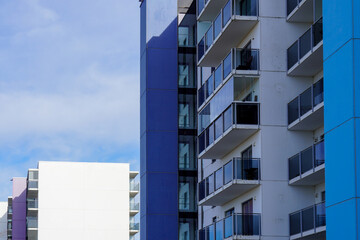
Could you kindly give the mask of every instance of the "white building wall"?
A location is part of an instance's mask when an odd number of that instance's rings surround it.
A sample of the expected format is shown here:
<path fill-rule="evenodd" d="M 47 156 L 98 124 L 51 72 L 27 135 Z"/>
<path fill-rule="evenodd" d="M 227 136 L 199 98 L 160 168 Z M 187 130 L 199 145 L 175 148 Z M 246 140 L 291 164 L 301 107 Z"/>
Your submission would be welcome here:
<path fill-rule="evenodd" d="M 0 240 L 6 240 L 7 238 L 7 206 L 8 206 L 7 202 L 0 202 Z"/>
<path fill-rule="evenodd" d="M 39 162 L 39 202 L 38 225 L 39 230 L 38 235 L 38 240 L 77 240 L 81 239 L 92 240 L 107 240 L 119 239 L 124 240 L 129 239 L 129 164 L 107 163 L 90 163 L 58 162 Z"/>

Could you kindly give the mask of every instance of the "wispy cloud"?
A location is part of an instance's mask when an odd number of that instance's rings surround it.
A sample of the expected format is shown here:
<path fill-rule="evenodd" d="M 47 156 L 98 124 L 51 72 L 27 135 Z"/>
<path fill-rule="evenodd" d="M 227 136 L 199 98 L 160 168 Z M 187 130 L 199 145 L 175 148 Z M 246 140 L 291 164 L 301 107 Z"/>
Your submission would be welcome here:
<path fill-rule="evenodd" d="M 16 0 L 0 2 L 0 170 L 0 201 L 12 192 L 8 181 L 12 176 L 26 175 L 26 168 L 35 167 L 38 160 L 131 162 L 138 169 L 139 145 L 139 36 L 139 14 L 137 1 L 117 0 L 87 0 L 67 1 Z"/>

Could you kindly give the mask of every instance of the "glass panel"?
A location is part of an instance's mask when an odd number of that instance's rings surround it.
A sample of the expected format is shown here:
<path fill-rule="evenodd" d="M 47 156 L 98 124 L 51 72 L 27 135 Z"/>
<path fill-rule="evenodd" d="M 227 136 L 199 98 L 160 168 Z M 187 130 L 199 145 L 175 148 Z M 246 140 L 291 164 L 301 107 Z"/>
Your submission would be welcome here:
<path fill-rule="evenodd" d="M 214 79 L 215 77 L 214 81 L 215 85 L 214 88 L 216 89 L 221 83 L 223 79 L 222 74 L 222 64 L 215 70 Z"/>
<path fill-rule="evenodd" d="M 315 157 L 314 161 L 315 167 L 316 167 L 320 165 L 325 163 L 325 157 L 324 150 L 325 146 L 324 141 L 322 141 L 314 145 Z"/>
<path fill-rule="evenodd" d="M 197 168 L 196 145 L 196 137 L 194 136 L 187 136 L 179 135 L 179 146 L 178 150 L 179 158 L 179 169 L 196 170 Z"/>
<path fill-rule="evenodd" d="M 28 188 L 38 188 L 38 181 L 28 181 Z"/>
<path fill-rule="evenodd" d="M 38 208 L 38 200 L 36 199 L 27 199 L 27 208 Z"/>
<path fill-rule="evenodd" d="M 236 106 L 236 124 L 259 124 L 258 113 L 258 104 L 243 104 L 237 103 Z"/>
<path fill-rule="evenodd" d="M 247 236 L 260 235 L 260 215 L 256 214 L 238 214 L 237 213 L 236 218 L 235 235 L 243 235 Z"/>
<path fill-rule="evenodd" d="M 288 104 L 288 124 L 290 124 L 299 118 L 299 104 L 298 102 L 299 98 L 297 97 Z"/>
<path fill-rule="evenodd" d="M 294 10 L 298 3 L 297 4 L 298 0 L 287 0 L 287 13 L 288 15 Z"/>
<path fill-rule="evenodd" d="M 323 39 L 323 20 L 321 17 L 313 26 L 312 28 L 313 32 L 313 47 L 320 43 Z"/>
<path fill-rule="evenodd" d="M 258 0 L 235 0 L 235 11 L 236 15 L 247 16 L 257 16 L 257 4 Z"/>
<path fill-rule="evenodd" d="M 197 83 L 196 82 L 196 59 L 194 55 L 195 54 L 185 54 L 179 53 L 178 56 L 179 67 L 178 72 L 179 70 L 178 81 L 179 87 L 184 88 L 195 88 Z"/>
<path fill-rule="evenodd" d="M 239 70 L 258 70 L 258 55 L 259 51 L 258 50 L 242 49 L 236 49 L 235 54 L 234 65 L 234 69 Z"/>
<path fill-rule="evenodd" d="M 233 120 L 232 105 L 224 112 L 224 131 L 225 131 L 230 128 L 233 124 Z"/>
<path fill-rule="evenodd" d="M 296 41 L 290 48 L 289 47 L 287 51 L 288 61 L 288 70 L 292 67 L 298 62 L 299 58 L 298 54 L 298 50 L 299 44 L 298 46 L 298 41 Z"/>
<path fill-rule="evenodd" d="M 224 59 L 223 66 L 223 78 L 225 79 L 231 72 L 231 53 Z"/>
<path fill-rule="evenodd" d="M 204 37 L 199 41 L 198 46 L 198 50 L 197 48 L 198 52 L 198 61 L 200 61 L 200 60 L 203 56 L 205 52 L 205 42 L 204 38 L 206 37 Z"/>
<path fill-rule="evenodd" d="M 206 34 L 206 38 L 205 36 L 206 42 L 205 47 L 205 51 L 212 45 L 214 37 L 213 36 L 213 25 L 211 25 Z"/>
<path fill-rule="evenodd" d="M 197 224 L 195 219 L 185 218 L 180 218 L 179 221 L 179 240 L 195 240 L 197 235 Z M 199 233 L 199 239 L 205 240 L 204 230 L 200 230 Z M 203 238 L 200 237 L 203 236 Z"/>
<path fill-rule="evenodd" d="M 210 225 L 207 229 L 206 236 L 207 234 L 207 238 L 205 239 L 210 240 L 214 240 L 215 235 L 214 234 L 214 225 Z"/>
<path fill-rule="evenodd" d="M 185 94 L 179 94 L 178 115 L 179 113 L 179 128 L 187 129 L 192 128 L 190 129 L 195 129 L 196 127 L 196 113 L 197 115 L 196 106 L 196 100 L 195 95 Z"/>
<path fill-rule="evenodd" d="M 215 190 L 216 190 L 223 186 L 223 168 L 218 169 L 215 173 Z"/>
<path fill-rule="evenodd" d="M 224 166 L 224 185 L 228 183 L 233 180 L 233 161 L 231 161 L 225 165 Z"/>
<path fill-rule="evenodd" d="M 306 55 L 312 48 L 311 32 L 310 30 L 312 29 L 310 29 L 302 35 L 299 40 L 300 48 L 300 59 Z"/>
<path fill-rule="evenodd" d="M 314 106 L 315 106 L 323 102 L 324 100 L 324 94 L 323 83 L 323 79 L 321 79 L 313 85 L 313 102 Z"/>
<path fill-rule="evenodd" d="M 219 14 L 215 20 L 214 23 L 214 38 L 215 40 L 220 33 L 222 29 L 221 20 L 222 19 L 221 16 L 223 15 Z"/>
<path fill-rule="evenodd" d="M 198 189 L 199 193 L 199 201 L 200 201 L 205 198 L 206 195 L 205 194 L 206 181 L 204 180 L 200 182 L 199 185 L 199 191 Z"/>
<path fill-rule="evenodd" d="M 211 174 L 207 179 L 207 195 L 208 195 L 214 192 L 214 174 Z"/>
<path fill-rule="evenodd" d="M 259 180 L 259 160 L 242 160 L 237 162 L 238 167 L 237 174 L 241 174 L 238 179 L 249 180 Z M 239 168 L 240 166 L 240 170 Z"/>
<path fill-rule="evenodd" d="M 322 204 L 318 204 L 315 206 L 316 210 L 316 220 L 315 218 L 316 223 L 316 227 L 326 226 L 326 212 L 325 203 L 320 203 Z"/>
<path fill-rule="evenodd" d="M 212 126 L 211 124 L 207 130 L 206 129 L 207 133 L 207 137 L 208 135 L 207 141 L 208 139 L 207 144 L 206 146 L 208 146 L 214 142 L 214 124 L 212 124 Z"/>
<path fill-rule="evenodd" d="M 232 236 L 233 234 L 233 216 L 230 216 L 224 219 L 224 238 L 228 238 Z"/>
<path fill-rule="evenodd" d="M 290 235 L 294 235 L 299 233 L 301 232 L 300 213 L 299 211 L 298 213 L 292 214 L 290 216 Z"/>
<path fill-rule="evenodd" d="M 196 200 L 197 202 L 196 193 L 196 181 L 197 183 L 196 177 L 186 177 L 180 176 L 179 179 L 179 188 L 178 192 L 179 200 L 179 210 L 183 212 L 196 212 L 197 210 L 197 205 Z"/>
<path fill-rule="evenodd" d="M 215 75 L 211 75 L 208 79 L 206 83 L 207 88 L 206 95 L 206 99 L 213 93 L 214 89 L 214 78 L 213 76 Z"/>
<path fill-rule="evenodd" d="M 315 19 L 314 23 L 315 22 L 322 17 L 322 0 L 315 0 Z"/>
<path fill-rule="evenodd" d="M 306 113 L 312 109 L 312 101 L 311 92 L 311 88 L 308 89 L 300 95 L 300 116 L 304 115 Z"/>
<path fill-rule="evenodd" d="M 219 138 L 222 135 L 223 131 L 223 115 L 221 115 L 215 122 L 215 139 Z"/>
<path fill-rule="evenodd" d="M 205 148 L 205 132 L 201 134 L 200 134 L 198 138 L 198 143 L 199 153 L 201 153 Z"/>
<path fill-rule="evenodd" d="M 198 16 L 204 8 L 205 4 L 204 0 L 198 0 L 198 5 L 197 3 L 198 7 Z"/>
<path fill-rule="evenodd" d="M 37 228 L 38 226 L 38 222 L 37 217 L 27 217 L 27 228 Z"/>
<path fill-rule="evenodd" d="M 303 232 L 306 231 L 313 229 L 314 229 L 314 207 L 312 207 L 307 209 L 306 209 L 302 211 L 302 230 Z"/>
<path fill-rule="evenodd" d="M 192 46 L 192 42 L 190 34 L 191 34 L 188 27 L 180 26 L 178 28 L 178 45 L 181 46 Z"/>
<path fill-rule="evenodd" d="M 231 13 L 231 1 L 228 1 L 226 5 L 224 7 L 222 11 L 223 15 L 222 13 L 223 17 L 223 27 L 227 24 L 230 19 L 232 14 Z"/>
<path fill-rule="evenodd" d="M 215 227 L 216 235 L 216 240 L 223 240 L 223 221 L 218 221 L 220 222 L 217 222 Z"/>
<path fill-rule="evenodd" d="M 300 153 L 301 157 L 301 174 L 302 174 L 312 169 L 313 169 L 313 156 L 312 147 L 309 148 L 305 150 Z"/>
<path fill-rule="evenodd" d="M 290 158 L 289 159 L 289 179 L 292 179 L 300 175 L 300 170 L 299 161 L 300 155 L 298 154 Z"/>
<path fill-rule="evenodd" d="M 205 233 L 206 233 L 205 229 L 201 229 L 200 231 L 199 229 L 199 240 L 206 240 Z"/>
<path fill-rule="evenodd" d="M 206 88 L 204 84 L 198 91 L 198 107 L 200 107 L 205 101 L 205 88 Z"/>

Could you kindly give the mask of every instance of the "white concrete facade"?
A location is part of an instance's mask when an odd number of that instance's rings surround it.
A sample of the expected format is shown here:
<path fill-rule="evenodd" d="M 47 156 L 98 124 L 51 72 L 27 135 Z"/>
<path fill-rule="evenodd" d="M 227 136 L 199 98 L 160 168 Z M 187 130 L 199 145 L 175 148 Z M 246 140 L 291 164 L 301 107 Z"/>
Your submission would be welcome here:
<path fill-rule="evenodd" d="M 287 21 L 286 6 L 286 0 L 259 0 L 259 14 L 258 23 L 238 45 L 232 47 L 243 48 L 251 41 L 251 48 L 260 50 L 260 67 L 259 76 L 254 88 L 245 90 L 244 97 L 251 91 L 257 93 L 260 105 L 260 130 L 244 141 L 238 143 L 238 146 L 222 158 L 215 161 L 208 159 L 199 159 L 199 181 L 204 179 L 235 157 L 241 157 L 242 151 L 252 147 L 252 158 L 260 158 L 260 185 L 253 189 L 220 206 L 199 206 L 199 230 L 213 223 L 214 219 L 219 220 L 224 218 L 227 210 L 234 208 L 234 213 L 242 213 L 242 204 L 248 200 L 253 199 L 253 213 L 261 213 L 261 239 L 268 240 L 282 240 L 289 239 L 289 214 L 323 201 L 321 197 L 325 187 L 325 178 L 320 184 L 309 186 L 289 186 L 289 169 L 288 159 L 294 155 L 311 146 L 324 132 L 323 125 L 313 131 L 290 131 L 288 127 L 287 108 L 290 101 L 323 77 L 322 70 L 312 77 L 292 77 L 288 75 L 287 62 L 287 49 L 310 27 L 312 23 L 291 23 Z"/>
<path fill-rule="evenodd" d="M 50 239 L 55 240 L 71 239 L 75 240 L 84 239 L 91 240 L 106 239 L 110 240 L 115 239 L 129 239 L 129 214 L 130 210 L 129 201 L 130 186 L 129 181 L 130 177 L 129 164 L 113 163 L 90 163 L 68 162 L 39 162 L 38 168 L 39 172 L 38 195 L 38 240 L 46 240 Z"/>
<path fill-rule="evenodd" d="M 8 203 L 6 202 L 0 202 L 0 240 L 6 240 L 7 238 L 7 211 Z"/>

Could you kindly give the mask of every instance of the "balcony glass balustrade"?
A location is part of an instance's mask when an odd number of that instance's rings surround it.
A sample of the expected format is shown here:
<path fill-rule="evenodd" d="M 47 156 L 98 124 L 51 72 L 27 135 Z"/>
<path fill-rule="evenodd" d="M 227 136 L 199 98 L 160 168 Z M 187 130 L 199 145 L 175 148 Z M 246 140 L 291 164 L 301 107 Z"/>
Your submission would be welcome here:
<path fill-rule="evenodd" d="M 234 75 L 257 75 L 259 70 L 259 49 L 249 49 L 233 48 L 230 52 L 225 59 L 221 61 L 220 65 L 215 68 L 214 69 L 211 74 L 198 91 L 198 107 L 200 107 L 203 103 L 207 101 L 217 88 L 228 78 L 231 73 Z"/>
<path fill-rule="evenodd" d="M 303 178 L 308 176 L 311 177 L 307 181 L 299 182 L 299 184 L 310 185 L 315 185 L 325 180 L 324 177 L 324 168 L 317 175 L 319 176 L 309 176 L 309 172 L 309 171 L 316 172 L 316 168 L 324 164 L 325 162 L 324 148 L 325 146 L 324 141 L 320 141 L 312 146 L 289 158 L 289 181 L 298 177 Z"/>
<path fill-rule="evenodd" d="M 130 230 L 133 231 L 139 231 L 139 223 L 130 223 L 129 226 Z"/>
<path fill-rule="evenodd" d="M 289 47 L 287 51 L 288 61 L 288 70 L 290 70 L 294 65 L 298 63 L 300 64 L 303 57 L 309 53 L 309 52 L 314 50 L 314 49 L 323 39 L 323 19 L 322 17 L 314 23 L 304 34 Z M 305 76 L 308 73 L 304 73 Z"/>
<path fill-rule="evenodd" d="M 27 229 L 31 229 L 38 228 L 38 221 L 37 217 L 27 217 L 27 222 L 26 220 L 27 225 Z"/>
<path fill-rule="evenodd" d="M 300 3 L 304 1 L 305 0 L 287 0 L 287 14 L 289 15 L 296 7 L 300 5 Z"/>
<path fill-rule="evenodd" d="M 260 180 L 260 159 L 248 159 L 234 158 L 229 162 L 199 183 L 198 190 L 199 188 L 199 202 L 201 202 L 207 197 L 218 190 L 224 186 L 226 186 L 230 183 L 234 184 L 247 185 L 257 185 L 259 182 L 254 183 L 249 181 L 256 181 Z M 244 186 L 242 190 L 237 187 L 236 191 L 238 195 L 245 191 L 249 190 L 249 186 Z M 225 194 L 228 195 L 223 198 L 219 196 L 221 203 L 223 199 L 226 202 L 228 197 L 232 198 L 230 194 Z M 216 194 L 221 194 L 217 192 Z"/>
<path fill-rule="evenodd" d="M 289 103 L 288 104 L 288 123 L 289 125 L 303 116 L 307 113 L 312 110 L 312 111 L 316 110 L 314 108 L 324 101 L 323 79 L 321 79 Z"/>
<path fill-rule="evenodd" d="M 230 238 L 237 239 L 236 237 L 255 236 L 260 236 L 261 232 L 261 220 L 260 222 L 261 214 L 234 214 L 227 217 L 204 228 L 199 230 L 199 240 L 222 240 Z"/>
<path fill-rule="evenodd" d="M 36 180 L 29 180 L 28 183 L 28 189 L 37 189 L 38 187 L 38 181 Z"/>
<path fill-rule="evenodd" d="M 290 234 L 291 236 L 300 234 L 303 235 L 303 233 L 312 230 L 313 230 L 315 234 L 317 232 L 317 228 L 326 226 L 326 213 L 325 202 L 323 202 L 290 214 L 289 219 L 290 217 Z"/>
<path fill-rule="evenodd" d="M 38 200 L 36 199 L 27 199 L 27 206 L 28 210 L 30 208 L 38 208 Z"/>
<path fill-rule="evenodd" d="M 198 138 L 199 156 L 200 158 L 202 152 L 204 151 L 216 141 L 229 129 L 234 126 L 239 128 L 239 131 L 246 129 L 251 129 L 251 131 L 244 131 L 242 136 L 238 136 L 239 142 L 226 143 L 227 147 L 231 148 L 236 146 L 232 146 L 231 144 L 239 145 L 242 140 L 252 135 L 257 129 L 260 122 L 260 107 L 259 103 L 251 102 L 233 102 L 214 120 L 210 122 L 206 128 L 200 134 Z M 219 151 L 215 154 L 220 157 L 212 157 L 209 159 L 217 158 L 221 158 L 226 151 L 232 149 L 227 149 L 221 148 L 225 152 Z M 243 127 L 239 127 L 238 125 L 243 125 Z M 215 106 L 218 108 L 221 106 Z"/>
<path fill-rule="evenodd" d="M 198 44 L 198 60 L 199 62 L 215 42 L 218 37 L 224 33 L 224 31 L 231 19 L 237 20 L 241 21 L 241 17 L 258 17 L 258 0 L 228 0 L 213 21 L 203 37 Z M 246 30 L 250 30 L 255 24 L 247 24 L 242 27 L 244 27 L 244 32 L 241 32 L 240 38 L 246 34 Z M 203 0 L 198 0 L 198 2 L 205 1 Z M 230 46 L 227 51 L 231 49 Z M 216 0 L 209 0 L 212 1 L 218 1 Z M 198 6 L 201 7 L 201 4 Z"/>
<path fill-rule="evenodd" d="M 131 202 L 130 203 L 130 210 L 133 211 L 139 211 L 140 208 L 139 203 Z"/>
<path fill-rule="evenodd" d="M 130 191 L 135 191 L 135 192 L 139 191 L 139 189 L 140 187 L 138 182 L 134 181 L 130 181 Z"/>

